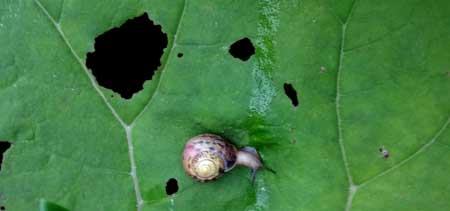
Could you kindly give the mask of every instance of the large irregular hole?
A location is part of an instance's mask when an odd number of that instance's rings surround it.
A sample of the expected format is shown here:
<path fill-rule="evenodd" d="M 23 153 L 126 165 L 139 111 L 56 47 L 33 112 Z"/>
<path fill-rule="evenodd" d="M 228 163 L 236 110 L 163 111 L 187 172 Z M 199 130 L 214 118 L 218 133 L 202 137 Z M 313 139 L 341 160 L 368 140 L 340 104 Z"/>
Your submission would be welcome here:
<path fill-rule="evenodd" d="M 285 84 L 283 85 L 285 93 L 289 98 L 290 99 L 293 106 L 296 107 L 300 104 L 299 103 L 298 99 L 297 92 L 293 86 L 292 85 L 292 84 L 287 83 L 283 83 Z"/>
<path fill-rule="evenodd" d="M 169 179 L 166 183 L 166 188 L 165 186 L 166 193 L 167 195 L 171 195 L 176 193 L 177 191 L 178 193 L 178 189 L 179 189 L 177 180 L 173 178 Z"/>
<path fill-rule="evenodd" d="M 229 53 L 234 57 L 242 60 L 243 61 L 247 61 L 251 56 L 255 54 L 255 49 L 250 39 L 248 38 L 244 38 L 242 39 L 237 41 L 232 44 L 229 49 Z"/>
<path fill-rule="evenodd" d="M 167 45 L 167 35 L 163 33 L 160 25 L 155 25 L 148 17 L 147 12 L 142 15 L 126 21 L 122 26 L 113 28 L 106 32 L 98 36 L 95 40 L 95 51 L 87 54 L 86 66 L 91 70 L 99 85 L 112 90 L 126 99 L 130 99 L 134 94 L 143 89 L 144 82 L 151 79 L 157 69 L 161 64 L 160 60 Z"/>
<path fill-rule="evenodd" d="M 0 141 L 0 170 L 2 169 L 3 157 L 3 153 L 7 151 L 11 146 L 11 143 L 10 143 L 6 141 Z"/>

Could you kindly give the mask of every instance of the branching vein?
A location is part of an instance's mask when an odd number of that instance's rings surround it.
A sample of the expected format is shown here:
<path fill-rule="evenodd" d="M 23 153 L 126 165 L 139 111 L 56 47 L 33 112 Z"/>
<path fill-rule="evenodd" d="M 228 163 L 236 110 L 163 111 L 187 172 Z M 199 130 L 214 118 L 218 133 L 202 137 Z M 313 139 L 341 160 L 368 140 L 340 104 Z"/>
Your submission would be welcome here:
<path fill-rule="evenodd" d="M 347 16 L 343 22 L 339 21 L 342 24 L 341 29 L 341 37 L 339 53 L 338 67 L 337 71 L 336 94 L 336 111 L 338 134 L 338 140 L 342 157 L 349 186 L 348 195 L 345 210 L 348 211 L 350 210 L 353 198 L 357 191 L 357 187 L 354 183 L 351 173 L 349 164 L 345 148 L 343 140 L 343 136 L 342 121 L 340 105 L 341 95 L 340 82 L 341 84 L 341 76 L 343 67 L 343 63 L 345 51 L 345 44 L 347 28 L 347 25 L 352 15 L 357 0 L 354 0 L 352 4 L 349 12 Z"/>
<path fill-rule="evenodd" d="M 184 16 L 187 5 L 187 0 L 185 0 L 181 14 L 179 19 L 178 24 L 174 37 L 172 45 L 168 53 L 168 58 L 162 71 L 161 76 L 154 94 L 152 96 L 146 105 L 136 117 L 129 126 L 127 125 L 108 101 L 104 94 L 100 89 L 94 77 L 85 65 L 72 46 L 61 28 L 60 23 L 51 16 L 46 8 L 42 4 L 39 0 L 34 0 L 40 9 L 46 16 L 55 27 L 64 42 L 69 49 L 72 54 L 81 66 L 84 71 L 88 77 L 91 83 L 95 90 L 100 96 L 115 118 L 125 130 L 129 154 L 129 158 L 130 162 L 131 170 L 130 174 L 133 180 L 134 188 L 136 197 L 137 209 L 138 211 L 142 210 L 144 203 L 140 190 L 137 175 L 135 158 L 134 157 L 134 150 L 132 140 L 132 130 L 135 122 L 145 111 L 149 105 L 159 89 L 163 76 L 164 69 L 167 67 L 171 53 L 176 46 L 178 34 L 180 30 L 182 20 Z"/>
<path fill-rule="evenodd" d="M 179 34 L 181 26 L 182 21 L 187 8 L 188 0 L 185 0 L 181 14 L 179 18 L 177 27 L 174 36 L 171 48 L 169 49 L 168 54 L 167 60 L 163 67 L 161 71 L 161 76 L 159 80 L 156 88 L 153 94 L 145 106 L 133 120 L 130 125 L 131 127 L 135 125 L 134 124 L 147 109 L 157 94 L 160 88 L 161 83 L 163 80 L 164 72 L 165 72 L 170 60 L 170 55 L 172 54 L 173 50 L 177 45 L 177 41 Z"/>
<path fill-rule="evenodd" d="M 41 10 L 48 18 L 55 27 L 58 32 L 66 45 L 69 49 L 72 54 L 80 65 L 90 80 L 91 83 L 104 102 L 110 110 L 119 123 L 123 126 L 127 125 L 124 122 L 112 106 L 107 100 L 105 96 L 98 86 L 94 77 L 87 68 L 80 57 L 78 55 L 68 40 L 65 34 L 62 30 L 60 25 L 49 13 L 47 9 L 43 6 L 39 0 L 35 0 L 36 4 L 38 5 Z"/>
<path fill-rule="evenodd" d="M 91 83 L 95 90 L 99 95 L 102 99 L 105 104 L 109 109 L 115 118 L 125 130 L 126 134 L 127 143 L 129 152 L 129 156 L 131 169 L 130 174 L 132 178 L 136 197 L 137 209 L 138 211 L 142 211 L 143 201 L 142 196 L 139 187 L 136 168 L 136 163 L 134 157 L 134 153 L 132 141 L 132 127 L 127 125 L 108 101 L 103 93 L 100 89 L 94 77 L 87 68 L 82 60 L 78 55 L 68 40 L 59 23 L 51 16 L 46 8 L 42 4 L 39 0 L 35 0 L 35 2 L 43 13 L 47 16 L 50 21 L 55 27 L 64 42 L 74 57 L 78 62 L 88 77 Z"/>
<path fill-rule="evenodd" d="M 391 167 L 373 177 L 358 185 L 360 187 L 366 186 L 368 184 L 385 175 L 400 167 L 404 165 L 422 153 L 432 145 L 433 145 L 440 136 L 448 127 L 450 123 L 450 117 L 449 117 L 442 127 L 439 130 L 433 137 L 432 139 L 421 147 L 415 152 L 405 159 Z"/>
<path fill-rule="evenodd" d="M 359 184 L 355 184 L 352 177 L 347 157 L 343 140 L 342 118 L 340 109 L 341 91 L 340 87 L 341 77 L 343 66 L 344 54 L 363 46 L 361 46 L 351 49 L 345 49 L 346 34 L 347 30 L 347 26 L 354 10 L 355 5 L 358 0 L 355 0 L 352 5 L 347 17 L 344 21 L 338 19 L 339 23 L 341 23 L 341 39 L 339 55 L 337 74 L 336 93 L 336 113 L 337 117 L 338 137 L 340 147 L 347 177 L 349 185 L 349 191 L 345 208 L 346 211 L 350 211 L 352 205 L 352 201 L 355 195 L 359 188 L 363 187 L 385 175 L 397 169 L 406 164 L 429 148 L 432 144 L 433 145 L 443 132 L 449 127 L 450 123 L 450 116 L 443 125 L 438 131 L 432 138 L 432 139 L 425 144 L 412 154 L 400 162 L 371 178 Z M 396 30 L 392 33 L 399 31 L 404 28 L 407 24 L 401 26 Z M 387 36 L 391 35 L 391 33 L 379 39 L 382 40 Z M 373 44 L 372 42 L 367 45 Z M 373 41 L 378 42 L 379 40 Z"/>

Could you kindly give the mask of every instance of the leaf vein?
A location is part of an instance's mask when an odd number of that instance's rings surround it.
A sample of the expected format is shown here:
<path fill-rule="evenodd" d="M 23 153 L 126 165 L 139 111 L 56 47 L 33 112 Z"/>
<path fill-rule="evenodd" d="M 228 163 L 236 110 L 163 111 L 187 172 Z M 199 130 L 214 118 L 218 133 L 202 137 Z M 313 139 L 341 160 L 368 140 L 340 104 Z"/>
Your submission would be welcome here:
<path fill-rule="evenodd" d="M 66 45 L 69 49 L 71 53 L 80 65 L 88 77 L 91 83 L 95 90 L 100 96 L 105 104 L 109 109 L 115 118 L 125 130 L 126 134 L 127 143 L 128 149 L 128 153 L 130 161 L 131 170 L 130 174 L 132 178 L 134 187 L 137 204 L 137 210 L 140 211 L 142 210 L 143 203 L 142 196 L 140 192 L 134 156 L 132 141 L 131 137 L 132 127 L 127 126 L 123 120 L 118 114 L 112 106 L 107 100 L 104 94 L 100 89 L 96 82 L 95 78 L 89 71 L 68 40 L 62 29 L 60 25 L 49 13 L 47 9 L 43 6 L 39 0 L 34 0 L 34 1 L 40 9 L 47 17 L 54 26 Z"/>
<path fill-rule="evenodd" d="M 167 59 L 165 63 L 163 68 L 161 70 L 161 76 L 159 80 L 156 88 L 153 94 L 149 100 L 144 107 L 135 118 L 134 118 L 129 126 L 133 127 L 135 123 L 145 112 L 153 101 L 155 97 L 160 89 L 161 84 L 163 80 L 164 72 L 165 72 L 167 67 L 170 62 L 170 57 L 173 51 L 173 50 L 177 45 L 177 39 L 179 35 L 180 30 L 182 21 L 184 16 L 186 12 L 187 4 L 188 4 L 187 0 L 184 0 L 183 8 L 180 15 L 175 33 L 173 37 L 173 40 L 171 48 L 169 49 Z"/>
<path fill-rule="evenodd" d="M 342 71 L 345 52 L 345 42 L 346 38 L 347 26 L 352 16 L 357 0 L 354 0 L 351 6 L 347 16 L 343 22 L 341 22 L 341 37 L 338 58 L 339 56 L 338 65 L 336 80 L 336 115 L 337 123 L 338 141 L 342 157 L 349 186 L 348 190 L 348 194 L 345 209 L 346 211 L 350 210 L 353 198 L 359 188 L 354 184 L 350 169 L 350 168 L 343 139 L 342 119 L 340 109 L 340 103 L 342 94 L 341 93 L 340 82 L 341 84 L 341 75 Z"/>
<path fill-rule="evenodd" d="M 49 13 L 47 9 L 43 6 L 39 0 L 35 0 L 35 2 L 41 10 L 44 13 L 54 26 L 66 45 L 69 49 L 71 53 L 80 65 L 90 80 L 91 83 L 94 88 L 99 95 L 110 110 L 114 116 L 122 126 L 127 126 L 112 106 L 107 100 L 105 96 L 102 92 L 98 86 L 94 77 L 89 71 L 68 40 L 62 29 L 60 25 Z"/>

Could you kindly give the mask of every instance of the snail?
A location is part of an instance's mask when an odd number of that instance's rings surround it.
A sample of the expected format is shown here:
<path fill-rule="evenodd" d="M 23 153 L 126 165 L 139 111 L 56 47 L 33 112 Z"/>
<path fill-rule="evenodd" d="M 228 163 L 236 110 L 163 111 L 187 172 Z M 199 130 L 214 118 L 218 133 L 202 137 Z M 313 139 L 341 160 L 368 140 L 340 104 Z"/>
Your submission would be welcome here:
<path fill-rule="evenodd" d="M 240 150 L 220 136 L 212 134 L 202 134 L 189 139 L 185 146 L 183 154 L 183 167 L 188 175 L 201 182 L 206 182 L 220 178 L 224 173 L 230 171 L 237 165 L 241 165 L 249 167 L 251 170 L 252 182 L 253 184 L 258 169 L 263 168 L 275 173 L 272 169 L 268 168 L 263 165 L 257 152 L 253 147 L 245 147 Z"/>

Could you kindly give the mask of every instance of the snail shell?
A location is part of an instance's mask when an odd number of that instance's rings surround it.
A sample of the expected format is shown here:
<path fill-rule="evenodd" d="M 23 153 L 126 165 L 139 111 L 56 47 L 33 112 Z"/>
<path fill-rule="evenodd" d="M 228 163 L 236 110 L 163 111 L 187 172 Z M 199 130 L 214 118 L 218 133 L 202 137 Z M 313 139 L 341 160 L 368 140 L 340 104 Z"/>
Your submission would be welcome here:
<path fill-rule="evenodd" d="M 238 151 L 235 146 L 229 143 L 221 137 L 213 134 L 203 134 L 192 138 L 187 142 L 183 154 L 183 166 L 186 172 L 195 179 L 204 182 L 216 179 L 222 176 L 226 172 L 232 170 L 236 165 Z"/>

